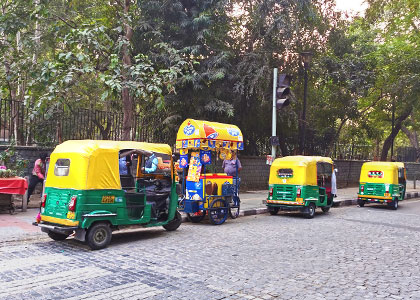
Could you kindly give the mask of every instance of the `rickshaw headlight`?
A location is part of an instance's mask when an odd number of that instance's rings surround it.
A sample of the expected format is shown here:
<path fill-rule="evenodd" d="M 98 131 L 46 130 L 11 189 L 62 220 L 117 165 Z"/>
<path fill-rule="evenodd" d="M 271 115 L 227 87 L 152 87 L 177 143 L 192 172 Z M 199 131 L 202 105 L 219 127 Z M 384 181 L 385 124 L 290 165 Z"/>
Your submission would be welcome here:
<path fill-rule="evenodd" d="M 69 211 L 73 211 L 74 212 L 76 206 L 77 196 L 75 195 L 76 196 L 72 196 L 70 201 L 68 205 L 68 207 Z"/>

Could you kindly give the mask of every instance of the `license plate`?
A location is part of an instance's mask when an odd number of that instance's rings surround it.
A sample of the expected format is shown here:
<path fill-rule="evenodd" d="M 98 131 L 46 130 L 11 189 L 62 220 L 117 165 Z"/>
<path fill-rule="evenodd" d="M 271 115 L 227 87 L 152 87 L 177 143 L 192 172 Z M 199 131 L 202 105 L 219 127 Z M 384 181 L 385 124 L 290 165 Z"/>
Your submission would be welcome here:
<path fill-rule="evenodd" d="M 68 212 L 67 215 L 67 219 L 75 219 L 75 212 Z"/>
<path fill-rule="evenodd" d="M 115 199 L 115 196 L 103 196 L 101 202 L 102 203 L 114 203 Z"/>

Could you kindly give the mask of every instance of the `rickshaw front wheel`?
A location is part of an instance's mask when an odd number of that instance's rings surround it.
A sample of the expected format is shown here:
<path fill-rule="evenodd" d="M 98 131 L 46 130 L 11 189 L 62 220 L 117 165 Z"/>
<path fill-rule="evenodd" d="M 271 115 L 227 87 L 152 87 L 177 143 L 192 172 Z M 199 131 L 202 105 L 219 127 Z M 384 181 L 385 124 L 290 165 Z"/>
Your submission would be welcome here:
<path fill-rule="evenodd" d="M 314 218 L 315 214 L 316 207 L 314 203 L 310 202 L 306 208 L 305 215 L 306 218 L 310 219 Z"/>
<path fill-rule="evenodd" d="M 322 211 L 325 213 L 329 212 L 330 208 L 330 206 L 324 206 L 326 207 L 321 207 Z"/>
<path fill-rule="evenodd" d="M 69 235 L 65 234 L 63 234 L 51 231 L 48 231 L 48 236 L 52 239 L 56 241 L 61 241 L 66 239 Z"/>
<path fill-rule="evenodd" d="M 278 211 L 279 211 L 279 207 L 270 207 L 268 208 L 270 215 L 277 215 Z"/>
<path fill-rule="evenodd" d="M 177 211 L 176 212 L 173 220 L 162 226 L 168 231 L 174 231 L 180 226 L 182 222 L 182 218 L 181 214 Z"/>
<path fill-rule="evenodd" d="M 88 229 L 87 236 L 87 240 L 86 238 L 87 243 L 92 250 L 98 250 L 107 247 L 111 240 L 112 234 L 112 233 L 111 229 L 109 225 L 104 223 L 96 223 Z"/>

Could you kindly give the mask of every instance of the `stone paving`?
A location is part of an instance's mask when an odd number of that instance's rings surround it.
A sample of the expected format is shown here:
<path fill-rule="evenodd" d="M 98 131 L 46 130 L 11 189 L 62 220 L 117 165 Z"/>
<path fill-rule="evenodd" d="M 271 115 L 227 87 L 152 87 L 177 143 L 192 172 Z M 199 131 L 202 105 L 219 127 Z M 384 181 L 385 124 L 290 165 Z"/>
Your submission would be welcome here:
<path fill-rule="evenodd" d="M 152 228 L 114 234 L 110 247 L 97 251 L 90 251 L 87 246 L 71 239 L 63 242 L 54 242 L 45 237 L 37 240 L 7 242 L 0 244 L 0 299 L 204 299 L 420 299 L 420 200 L 409 200 L 402 203 L 397 212 L 376 205 L 360 208 L 354 206 L 332 209 L 329 214 L 318 213 L 314 219 L 309 220 L 296 213 L 281 213 L 275 217 L 266 214 L 230 219 L 219 227 L 206 222 L 199 224 L 183 223 L 176 232 L 167 232 L 161 228 Z"/>

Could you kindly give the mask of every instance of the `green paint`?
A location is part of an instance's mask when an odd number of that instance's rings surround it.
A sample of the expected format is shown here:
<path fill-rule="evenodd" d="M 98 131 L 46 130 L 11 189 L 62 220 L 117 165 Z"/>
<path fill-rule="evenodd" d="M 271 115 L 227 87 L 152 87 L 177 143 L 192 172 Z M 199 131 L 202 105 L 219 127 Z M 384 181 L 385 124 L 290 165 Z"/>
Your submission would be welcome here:
<path fill-rule="evenodd" d="M 331 206 L 332 203 L 329 205 L 327 201 L 327 196 L 324 188 L 317 186 L 306 185 L 306 186 L 299 185 L 283 184 L 269 184 L 269 190 L 273 189 L 273 193 L 272 197 L 268 196 L 268 200 L 274 200 L 287 201 L 291 203 L 289 204 L 284 203 L 279 204 L 267 203 L 267 206 L 279 207 L 284 206 L 289 206 L 300 207 L 300 205 L 292 204 L 297 202 L 297 191 L 300 187 L 301 191 L 301 198 L 305 200 L 301 206 L 308 206 L 310 202 L 314 203 L 318 207 Z"/>

